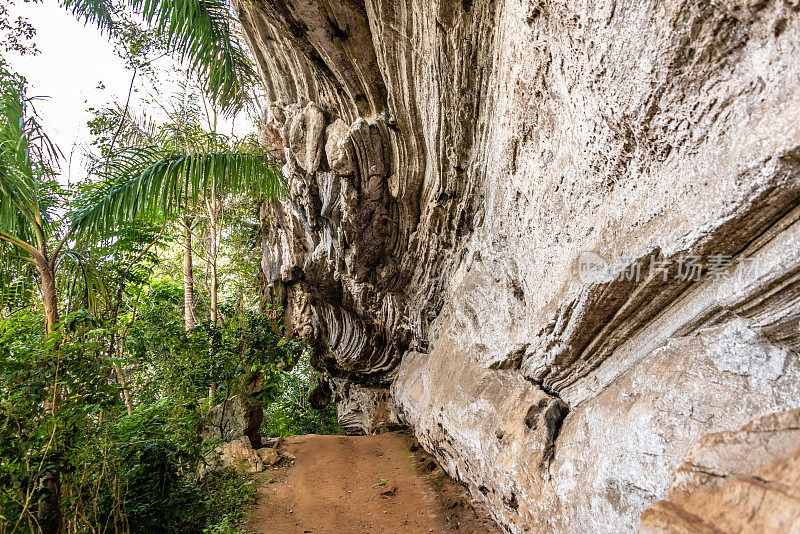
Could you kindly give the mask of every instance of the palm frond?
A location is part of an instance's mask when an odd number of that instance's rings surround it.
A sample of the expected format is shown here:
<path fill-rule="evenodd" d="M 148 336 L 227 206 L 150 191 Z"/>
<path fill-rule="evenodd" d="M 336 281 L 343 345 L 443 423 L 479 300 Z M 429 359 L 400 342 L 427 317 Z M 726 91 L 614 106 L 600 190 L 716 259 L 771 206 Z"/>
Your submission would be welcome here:
<path fill-rule="evenodd" d="M 170 52 L 177 54 L 202 81 L 207 94 L 227 113 L 236 113 L 249 101 L 247 89 L 261 82 L 235 30 L 228 0 L 126 0 L 127 6 L 140 15 L 149 26 L 163 36 Z M 111 0 L 62 0 L 62 5 L 79 18 L 96 24 L 102 29 L 110 29 L 113 25 Z"/>
<path fill-rule="evenodd" d="M 165 36 L 169 47 L 187 61 L 191 70 L 200 76 L 210 97 L 228 111 L 237 111 L 248 101 L 247 88 L 259 82 L 257 75 L 235 32 L 228 2 L 224 0 L 129 0 L 132 7 L 143 15 L 144 19 Z"/>
<path fill-rule="evenodd" d="M 70 12 L 76 18 L 86 23 L 94 24 L 104 33 L 110 32 L 114 25 L 111 2 L 107 0 L 61 0 L 61 6 Z"/>
<path fill-rule="evenodd" d="M 77 212 L 73 220 L 73 227 L 88 235 L 96 235 L 110 230 L 114 225 L 142 217 L 169 216 L 191 204 L 196 204 L 201 196 L 211 191 L 221 194 L 245 193 L 257 198 L 275 199 L 284 197 L 287 191 L 284 180 L 277 166 L 265 154 L 235 152 L 230 150 L 195 154 L 162 149 L 158 147 L 128 148 L 111 158 L 105 177 L 106 189 L 92 205 Z"/>
<path fill-rule="evenodd" d="M 87 309 L 96 315 L 98 310 L 98 304 L 102 299 L 107 300 L 109 295 L 108 285 L 106 283 L 106 274 L 100 265 L 97 265 L 91 255 L 74 250 L 69 250 L 60 255 L 57 272 L 59 276 L 69 280 L 75 280 Z"/>
<path fill-rule="evenodd" d="M 24 225 L 23 215 L 29 215 L 38 212 L 38 203 L 28 145 L 28 137 L 25 131 L 24 99 L 21 87 L 9 76 L 3 76 L 0 82 L 0 231 L 14 236 Z"/>
<path fill-rule="evenodd" d="M 30 263 L 11 245 L 0 241 L 0 310 L 11 310 L 31 304 L 36 288 L 34 277 L 35 271 Z"/>
<path fill-rule="evenodd" d="M 29 99 L 25 97 L 23 80 L 5 70 L 0 69 L 0 236 L 7 241 L 32 243 L 34 238 L 43 239 L 48 225 L 47 208 L 52 206 L 53 164 L 57 152 L 36 120 L 36 116 L 28 112 Z"/>

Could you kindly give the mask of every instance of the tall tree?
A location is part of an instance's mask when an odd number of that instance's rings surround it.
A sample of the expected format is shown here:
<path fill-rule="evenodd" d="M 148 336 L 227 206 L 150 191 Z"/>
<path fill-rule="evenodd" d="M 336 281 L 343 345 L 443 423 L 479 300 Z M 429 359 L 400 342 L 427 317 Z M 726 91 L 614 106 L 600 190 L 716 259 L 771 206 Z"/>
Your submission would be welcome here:
<path fill-rule="evenodd" d="M 53 215 L 59 201 L 54 169 L 56 151 L 38 123 L 34 114 L 25 112 L 31 102 L 25 97 L 23 80 L 7 71 L 0 69 L 0 240 L 15 248 L 18 254 L 14 258 L 31 264 L 37 272 L 45 318 L 46 333 L 51 333 L 59 318 L 58 301 L 54 271 L 59 256 L 72 232 L 67 232 L 62 236 L 57 236 L 58 225 L 54 223 Z"/>
<path fill-rule="evenodd" d="M 266 200 L 275 200 L 286 194 L 286 185 L 268 150 L 251 141 L 237 142 L 223 135 L 205 132 L 197 126 L 177 126 L 173 124 L 162 128 L 150 138 L 152 142 L 149 146 L 123 148 L 109 160 L 109 164 L 103 172 L 106 186 L 105 193 L 97 203 L 75 215 L 74 225 L 96 232 L 108 231 L 113 225 L 132 220 L 141 215 L 170 217 L 180 215 L 184 241 L 184 261 L 185 321 L 188 330 L 194 322 L 194 307 L 192 266 L 192 230 L 197 207 L 202 202 L 227 195 L 242 194 Z M 213 233 L 218 233 L 216 221 Z"/>

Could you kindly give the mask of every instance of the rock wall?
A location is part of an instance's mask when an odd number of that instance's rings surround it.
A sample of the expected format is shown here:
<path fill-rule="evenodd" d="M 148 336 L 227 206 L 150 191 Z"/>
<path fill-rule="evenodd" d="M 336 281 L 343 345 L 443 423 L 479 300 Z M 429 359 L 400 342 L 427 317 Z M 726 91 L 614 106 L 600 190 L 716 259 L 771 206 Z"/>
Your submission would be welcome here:
<path fill-rule="evenodd" d="M 794 0 L 633 1 L 485 0 L 235 0 L 235 6 L 269 92 L 262 135 L 278 149 L 292 193 L 290 201 L 264 208 L 264 269 L 273 299 L 285 305 L 288 329 L 317 346 L 314 362 L 326 381 L 312 397 L 318 405 L 335 398 L 343 425 L 351 432 L 371 432 L 385 424 L 408 424 L 449 473 L 488 503 L 497 521 L 511 532 L 633 532 L 645 507 L 667 496 L 671 476 L 696 441 L 710 433 L 737 430 L 754 418 L 800 406 L 800 60 L 800 2 Z"/>
<path fill-rule="evenodd" d="M 695 446 L 687 459 L 675 473 L 667 499 L 654 504 L 643 513 L 639 534 L 714 532 L 797 532 L 800 528 L 800 409 L 767 416 L 751 423 L 738 431 L 717 433 L 705 437 Z"/>

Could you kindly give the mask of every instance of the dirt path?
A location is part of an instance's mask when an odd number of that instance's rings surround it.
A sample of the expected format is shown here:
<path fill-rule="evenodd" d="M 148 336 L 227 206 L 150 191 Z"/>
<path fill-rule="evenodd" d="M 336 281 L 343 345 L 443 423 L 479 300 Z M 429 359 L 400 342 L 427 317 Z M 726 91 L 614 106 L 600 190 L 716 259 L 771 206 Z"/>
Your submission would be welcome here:
<path fill-rule="evenodd" d="M 464 489 L 448 480 L 431 459 L 420 451 L 410 452 L 414 447 L 406 436 L 394 432 L 371 436 L 298 436 L 286 440 L 279 451 L 294 460 L 260 474 L 259 503 L 249 517 L 248 529 L 258 534 L 327 533 L 371 533 L 423 534 L 457 531 L 483 534 L 496 531 L 491 522 L 468 498 Z"/>

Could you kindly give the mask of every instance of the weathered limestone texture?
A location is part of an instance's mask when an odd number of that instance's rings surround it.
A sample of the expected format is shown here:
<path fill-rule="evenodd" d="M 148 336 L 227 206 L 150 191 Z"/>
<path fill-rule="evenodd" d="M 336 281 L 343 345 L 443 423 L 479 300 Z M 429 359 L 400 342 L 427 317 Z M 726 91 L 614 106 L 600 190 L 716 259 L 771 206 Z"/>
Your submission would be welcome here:
<path fill-rule="evenodd" d="M 212 440 L 219 443 L 212 453 L 207 454 L 201 471 L 212 471 L 233 468 L 244 472 L 257 473 L 278 462 L 280 458 L 276 444 L 272 447 L 265 445 L 263 439 L 259 434 L 259 428 L 263 419 L 263 410 L 261 404 L 248 395 L 263 391 L 264 377 L 262 373 L 250 373 L 244 377 L 239 387 L 241 394 L 234 395 L 230 399 L 211 408 L 200 426 L 198 434 L 202 441 Z"/>
<path fill-rule="evenodd" d="M 244 436 L 252 443 L 260 446 L 261 440 L 259 429 L 263 419 L 263 409 L 259 402 L 241 395 L 235 395 L 228 400 L 213 407 L 206 416 L 203 422 L 199 433 L 202 440 L 209 440 L 213 439 L 225 441 L 234 441 Z"/>
<path fill-rule="evenodd" d="M 236 0 L 235 6 L 268 89 L 262 136 L 276 146 L 291 188 L 291 200 L 263 208 L 263 266 L 272 298 L 285 306 L 288 330 L 317 345 L 314 363 L 326 381 L 312 396 L 317 406 L 333 398 L 348 432 L 371 432 L 386 424 L 407 424 L 450 474 L 465 483 L 509 532 L 634 532 L 643 509 L 668 496 L 670 477 L 697 441 L 709 434 L 736 430 L 755 418 L 800 406 L 800 25 L 799 0 L 592 0 Z"/>
<path fill-rule="evenodd" d="M 753 532 L 781 534 L 800 531 L 800 409 L 767 416 L 749 424 L 739 431 L 714 434 L 705 437 L 695 446 L 686 462 L 674 473 L 672 486 L 666 500 L 654 504 L 643 513 L 638 533 Z"/>

